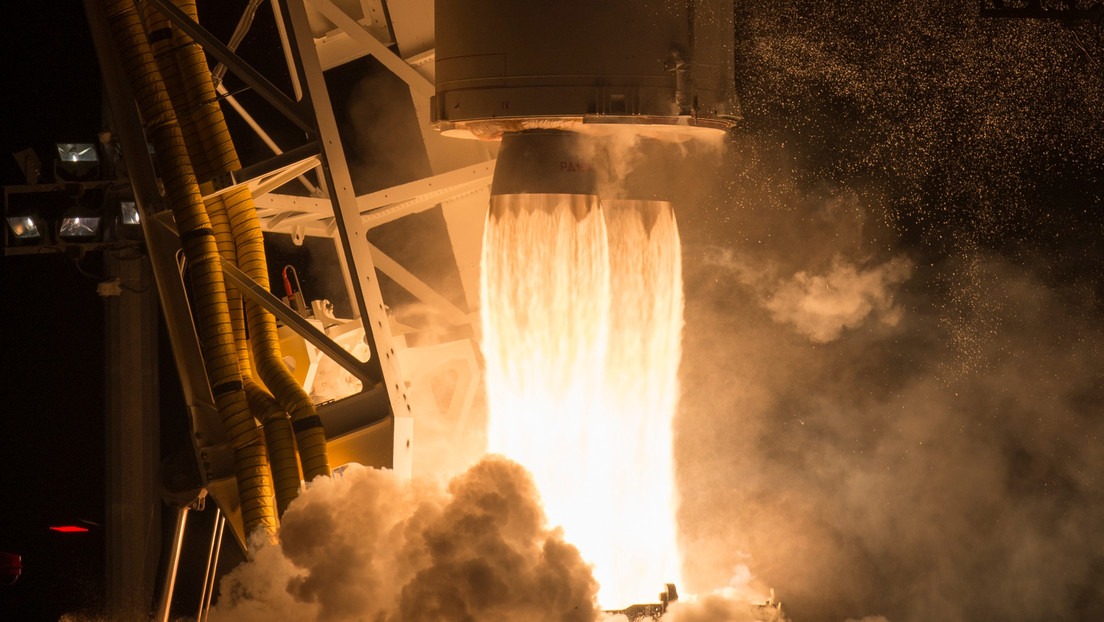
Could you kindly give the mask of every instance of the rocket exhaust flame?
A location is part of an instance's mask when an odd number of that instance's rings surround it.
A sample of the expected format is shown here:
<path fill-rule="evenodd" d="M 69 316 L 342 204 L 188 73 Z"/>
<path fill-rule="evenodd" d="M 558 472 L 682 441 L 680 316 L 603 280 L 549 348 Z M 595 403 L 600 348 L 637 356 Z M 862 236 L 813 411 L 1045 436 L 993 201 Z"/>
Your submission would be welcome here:
<path fill-rule="evenodd" d="M 576 545 L 593 568 L 600 586 L 599 601 L 606 608 L 653 601 L 656 588 L 680 580 L 676 537 L 671 422 L 678 395 L 677 377 L 682 323 L 682 292 L 679 238 L 671 205 L 657 201 L 602 201 L 589 194 L 502 194 L 493 197 L 484 239 L 482 283 L 484 355 L 486 359 L 489 408 L 488 449 L 522 463 L 533 474 L 551 522 L 563 526 L 566 539 Z"/>

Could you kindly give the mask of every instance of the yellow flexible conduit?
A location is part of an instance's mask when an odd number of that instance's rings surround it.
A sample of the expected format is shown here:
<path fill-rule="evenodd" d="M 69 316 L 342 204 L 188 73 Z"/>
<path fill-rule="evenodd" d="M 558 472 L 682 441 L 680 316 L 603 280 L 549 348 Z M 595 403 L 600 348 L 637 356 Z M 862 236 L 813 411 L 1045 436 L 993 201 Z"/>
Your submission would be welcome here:
<path fill-rule="evenodd" d="M 275 533 L 277 521 L 265 442 L 251 412 L 243 387 L 218 248 L 214 233 L 185 143 L 185 137 L 177 119 L 140 16 L 133 0 L 103 0 L 107 19 L 142 116 L 147 136 L 155 147 L 167 202 L 172 211 L 189 267 L 196 327 L 213 396 L 235 458 L 235 470 L 244 528 L 248 534 L 262 528 L 270 536 Z"/>
<path fill-rule="evenodd" d="M 304 478 L 308 481 L 319 475 L 330 475 L 324 430 L 310 397 L 286 367 L 281 354 L 275 317 L 261 306 L 247 302 L 246 311 L 251 346 L 259 375 L 272 394 L 291 417 Z M 202 140 L 213 176 L 241 169 L 241 165 L 219 105 L 209 66 L 201 49 L 195 45 L 177 45 L 178 58 L 185 86 L 198 104 L 196 116 L 197 133 Z M 233 233 L 240 269 L 262 287 L 269 289 L 268 269 L 260 225 L 250 191 L 244 187 L 222 194 Z M 196 19 L 197 15 L 195 0 L 173 0 L 186 15 Z M 181 31 L 177 44 L 191 41 Z"/>
<path fill-rule="evenodd" d="M 227 296 L 244 389 L 253 414 L 262 422 L 275 488 L 277 515 L 281 516 L 298 492 L 301 481 L 300 468 L 290 419 L 264 386 L 254 380 L 241 293 L 228 283 Z M 182 46 L 198 48 L 182 31 L 172 29 L 171 22 L 147 2 L 145 15 L 148 30 L 154 40 L 153 48 L 182 126 L 191 160 L 202 190 L 210 195 L 214 187 L 208 180 L 215 174 L 198 123 L 198 111 L 212 102 L 196 101 L 201 94 L 184 84 L 180 71 L 180 62 L 184 60 L 178 52 Z M 206 208 L 213 227 L 222 260 L 238 266 L 237 249 L 226 208 L 220 194 L 206 198 Z"/>

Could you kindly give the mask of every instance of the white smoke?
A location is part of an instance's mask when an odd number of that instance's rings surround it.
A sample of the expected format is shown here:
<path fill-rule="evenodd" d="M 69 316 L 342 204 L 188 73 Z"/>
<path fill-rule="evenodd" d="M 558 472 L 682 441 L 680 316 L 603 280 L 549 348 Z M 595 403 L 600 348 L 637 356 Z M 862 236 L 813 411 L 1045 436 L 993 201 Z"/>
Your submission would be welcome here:
<path fill-rule="evenodd" d="M 753 575 L 747 565 L 739 564 L 735 569 L 727 585 L 702 595 L 689 595 L 672 604 L 662 618 L 663 622 L 713 622 L 717 621 L 736 622 L 786 622 L 782 606 L 775 599 L 773 591 L 765 589 Z"/>
<path fill-rule="evenodd" d="M 775 321 L 790 326 L 815 343 L 835 342 L 846 330 L 856 329 L 871 319 L 887 326 L 895 326 L 903 317 L 903 309 L 894 301 L 894 289 L 912 275 L 913 263 L 901 255 L 870 266 L 848 261 L 838 254 L 832 258 L 830 266 L 823 271 L 799 270 L 787 276 L 780 276 L 778 266 L 755 260 L 751 255 L 738 255 L 728 248 L 715 248 L 702 257 L 706 264 L 723 270 L 716 275 L 718 279 L 730 278 L 741 285 L 750 287 L 762 307 L 770 312 Z"/>
<path fill-rule="evenodd" d="M 978 19 L 976 2 L 905 2 L 892 12 L 869 11 L 862 2 L 781 2 L 752 0 L 737 10 L 741 103 L 745 116 L 721 190 L 694 211 L 680 211 L 687 289 L 684 391 L 676 430 L 686 587 L 703 590 L 724 580 L 738 550 L 754 554 L 754 572 L 779 590 L 790 616 L 803 621 L 1104 620 L 1104 537 L 1100 403 L 1104 403 L 1100 206 L 1102 202 L 1101 98 L 1100 29 L 1095 25 L 1033 20 Z M 910 270 L 892 263 L 900 256 L 914 261 Z"/>
<path fill-rule="evenodd" d="M 756 604 L 748 602 L 733 594 L 731 590 L 721 589 L 707 595 L 689 600 L 679 601 L 673 604 L 662 618 L 664 622 L 783 622 L 787 620 L 781 610 L 768 603 Z"/>
<path fill-rule="evenodd" d="M 401 481 L 390 471 L 353 466 L 334 479 L 318 478 L 290 507 L 284 517 L 277 545 L 254 541 L 252 558 L 224 577 L 210 619 L 243 622 L 279 619 L 333 621 L 359 620 L 416 622 L 446 620 L 583 622 L 594 620 L 597 586 L 577 550 L 546 524 L 536 491 L 527 473 L 518 464 L 491 455 L 452 481 L 447 490 L 424 483 Z"/>
<path fill-rule="evenodd" d="M 425 481 L 401 481 L 392 471 L 352 465 L 336 478 L 317 478 L 286 512 L 276 544 L 259 534 L 251 540 L 251 558 L 224 577 L 209 620 L 242 622 L 282 620 L 338 622 L 369 620 L 378 622 L 461 621 L 496 622 L 631 622 L 626 615 L 600 611 L 596 604 L 597 584 L 576 549 L 562 539 L 560 530 L 548 527 L 530 476 L 520 465 L 492 454 L 452 481 L 446 491 Z M 727 585 L 703 596 L 685 595 L 660 618 L 665 622 L 786 622 L 781 608 L 744 565 L 738 565 Z"/>
<path fill-rule="evenodd" d="M 835 340 L 847 329 L 857 328 L 873 315 L 884 324 L 894 327 L 900 319 L 903 312 L 894 302 L 891 288 L 910 277 L 912 269 L 910 262 L 901 256 L 865 269 L 841 260 L 834 261 L 829 271 L 823 274 L 811 274 L 803 271 L 797 272 L 790 280 L 780 284 L 764 302 L 766 308 L 771 311 L 776 321 L 787 323 L 816 343 L 824 343 Z"/>
<path fill-rule="evenodd" d="M 823 257 L 863 255 L 828 240 L 816 246 L 797 243 L 760 252 L 691 249 L 687 278 L 686 390 L 681 405 L 678 451 L 683 505 L 680 524 L 688 557 L 685 576 L 691 590 L 715 584 L 739 550 L 753 553 L 755 573 L 777 587 L 793 619 L 835 621 L 881 613 L 894 621 L 1003 619 L 1091 620 L 1102 602 L 1099 578 L 1101 497 L 1098 474 L 1104 459 L 1099 447 L 1102 334 L 1092 281 L 1047 282 L 1034 271 L 991 253 L 977 252 L 910 267 L 900 259 L 841 265 Z M 847 313 L 825 314 L 824 325 L 806 320 L 804 334 L 812 339 L 816 325 L 841 331 L 829 344 L 787 339 L 800 313 L 780 323 L 779 309 L 800 310 L 811 289 L 835 287 L 859 302 L 852 317 L 866 317 L 861 329 L 846 322 Z M 777 276 L 802 273 L 801 263 L 788 262 L 798 252 L 806 263 L 802 280 Z M 874 318 L 901 320 L 870 331 Z M 775 211 L 755 215 L 775 219 Z M 771 308 L 770 300 L 790 303 Z"/>

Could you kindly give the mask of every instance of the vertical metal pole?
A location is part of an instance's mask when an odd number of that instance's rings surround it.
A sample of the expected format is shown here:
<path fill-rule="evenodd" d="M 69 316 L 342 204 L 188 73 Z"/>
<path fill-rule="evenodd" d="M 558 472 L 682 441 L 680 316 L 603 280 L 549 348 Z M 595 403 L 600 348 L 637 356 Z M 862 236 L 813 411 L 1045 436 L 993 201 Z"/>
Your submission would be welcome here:
<path fill-rule="evenodd" d="M 140 292 L 127 290 L 107 303 L 107 371 L 108 419 L 106 444 L 108 457 L 105 562 L 106 613 L 110 619 L 134 619 L 147 616 L 155 597 L 157 565 L 161 549 L 161 502 L 158 485 L 159 451 L 159 415 L 157 404 L 157 308 L 154 291 Z M 153 169 L 141 131 L 133 98 L 128 98 L 119 58 L 111 39 L 110 30 L 100 2 L 85 0 L 84 5 L 104 82 L 104 92 L 111 115 L 111 128 L 123 144 L 137 199 L 149 208 L 150 198 L 159 198 Z M 150 261 L 124 260 L 109 256 L 104 260 L 109 272 L 132 285 L 149 279 Z"/>
<path fill-rule="evenodd" d="M 106 445 L 107 469 L 106 475 L 105 580 L 108 612 L 111 619 L 129 619 L 146 616 L 153 602 L 161 535 L 161 501 L 158 484 L 159 452 L 159 412 L 157 402 L 157 309 L 154 289 L 140 287 L 152 279 L 148 259 L 143 256 L 127 259 L 105 252 L 104 265 L 107 274 L 120 280 L 124 287 L 120 294 L 105 296 L 105 319 Z"/>
<path fill-rule="evenodd" d="M 212 561 L 221 518 L 222 518 L 221 508 L 216 505 L 214 521 L 212 525 L 212 534 L 210 543 L 202 589 L 199 601 L 199 608 L 197 614 L 197 622 L 202 622 L 204 610 L 204 603 L 206 599 L 208 586 L 213 571 L 212 566 Z"/>
<path fill-rule="evenodd" d="M 156 622 L 168 622 L 179 563 L 186 527 L 189 510 L 187 506 L 178 507 L 172 547 L 166 568 L 166 572 L 162 588 L 160 602 L 155 619 Z"/>
<path fill-rule="evenodd" d="M 215 572 L 212 572 L 209 586 L 205 588 L 206 596 L 205 601 L 202 605 L 202 615 L 197 620 L 197 622 L 206 622 L 208 615 L 213 595 L 217 574 L 217 568 L 220 555 L 226 521 L 225 515 L 222 515 L 218 521 L 217 530 L 217 536 L 214 542 L 215 546 L 214 551 L 213 563 L 212 567 Z"/>
<path fill-rule="evenodd" d="M 302 88 L 299 80 L 299 76 L 295 69 L 294 57 L 292 53 L 286 26 L 283 20 L 279 19 L 280 11 L 278 0 L 271 0 L 270 4 L 276 19 L 276 24 L 281 44 L 292 85 L 294 95 L 296 102 L 302 99 Z"/>

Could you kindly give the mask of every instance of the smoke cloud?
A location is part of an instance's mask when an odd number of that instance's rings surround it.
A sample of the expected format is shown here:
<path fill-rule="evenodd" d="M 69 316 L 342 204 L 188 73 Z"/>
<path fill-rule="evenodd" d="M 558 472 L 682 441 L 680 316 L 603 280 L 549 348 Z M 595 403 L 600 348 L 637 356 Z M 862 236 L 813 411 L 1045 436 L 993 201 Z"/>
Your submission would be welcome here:
<path fill-rule="evenodd" d="M 849 264 L 835 263 L 829 272 L 823 275 L 813 275 L 803 272 L 796 273 L 791 280 L 783 284 L 766 300 L 765 305 L 777 321 L 790 323 L 814 342 L 824 343 L 838 338 L 845 329 L 858 327 L 869 315 L 875 314 L 883 324 L 894 325 L 899 321 L 902 311 L 894 302 L 889 287 L 907 278 L 911 270 L 908 261 L 899 258 L 868 269 L 861 269 Z"/>
<path fill-rule="evenodd" d="M 963 372 L 958 349 L 942 322 L 941 307 L 913 307 L 898 326 L 856 331 L 829 346 L 812 347 L 790 335 L 758 306 L 736 304 L 739 321 L 731 317 L 731 293 L 708 287 L 698 291 L 728 310 L 693 308 L 687 324 L 713 327 L 708 335 L 690 335 L 687 356 L 699 385 L 687 388 L 680 438 L 683 473 L 683 522 L 689 586 L 714 583 L 742 550 L 750 554 L 752 571 L 777 589 L 794 620 L 829 620 L 879 612 L 894 620 L 972 620 L 992 616 L 1022 619 L 1084 619 L 1084 611 L 1100 607 L 1099 571 L 1104 545 L 1094 525 L 1104 519 L 1098 474 L 1104 466 L 1098 402 L 1103 395 L 1104 336 L 1074 290 L 1055 291 L 993 257 L 974 268 L 1006 293 L 996 304 L 1001 330 L 974 334 L 971 368 Z M 701 387 L 704 379 L 730 384 L 724 392 Z"/>
<path fill-rule="evenodd" d="M 1081 620 L 1104 618 L 1104 463 L 1104 328 L 1104 220 L 1104 151 L 1099 111 L 1104 91 L 1100 26 L 1043 21 L 979 19 L 976 3 L 899 3 L 890 11 L 872 11 L 862 2 L 752 2 L 738 6 L 738 68 L 745 121 L 728 149 L 714 194 L 679 211 L 687 292 L 681 407 L 676 425 L 685 592 L 709 593 L 743 563 L 759 584 L 774 588 L 789 617 L 796 621 Z"/>
<path fill-rule="evenodd" d="M 894 288 L 912 274 L 912 264 L 907 258 L 900 256 L 872 266 L 862 266 L 848 262 L 837 256 L 824 273 L 812 273 L 802 270 L 786 278 L 780 278 L 776 269 L 755 265 L 752 258 L 737 259 L 731 248 L 713 248 L 701 259 L 708 265 L 728 271 L 744 285 L 754 291 L 759 302 L 777 322 L 790 325 L 813 342 L 824 343 L 838 339 L 845 330 L 857 328 L 871 316 L 886 325 L 895 326 L 902 316 L 902 308 L 894 302 Z"/>
<path fill-rule="evenodd" d="M 254 541 L 253 558 L 224 577 L 211 619 L 241 621 L 283 619 L 308 620 L 440 621 L 444 620 L 585 622 L 596 619 L 595 598 L 597 587 L 578 551 L 563 540 L 559 531 L 547 527 L 536 490 L 522 467 L 501 457 L 489 456 L 452 481 L 446 491 L 427 483 L 400 482 L 390 471 L 352 466 L 336 479 L 319 479 L 286 511 L 277 545 Z"/>
<path fill-rule="evenodd" d="M 706 622 L 722 620 L 728 622 L 787 622 L 780 603 L 775 602 L 773 591 L 764 589 L 752 575 L 747 566 L 738 565 L 727 585 L 702 595 L 691 595 L 671 604 L 668 610 L 661 618 L 665 622 Z"/>

